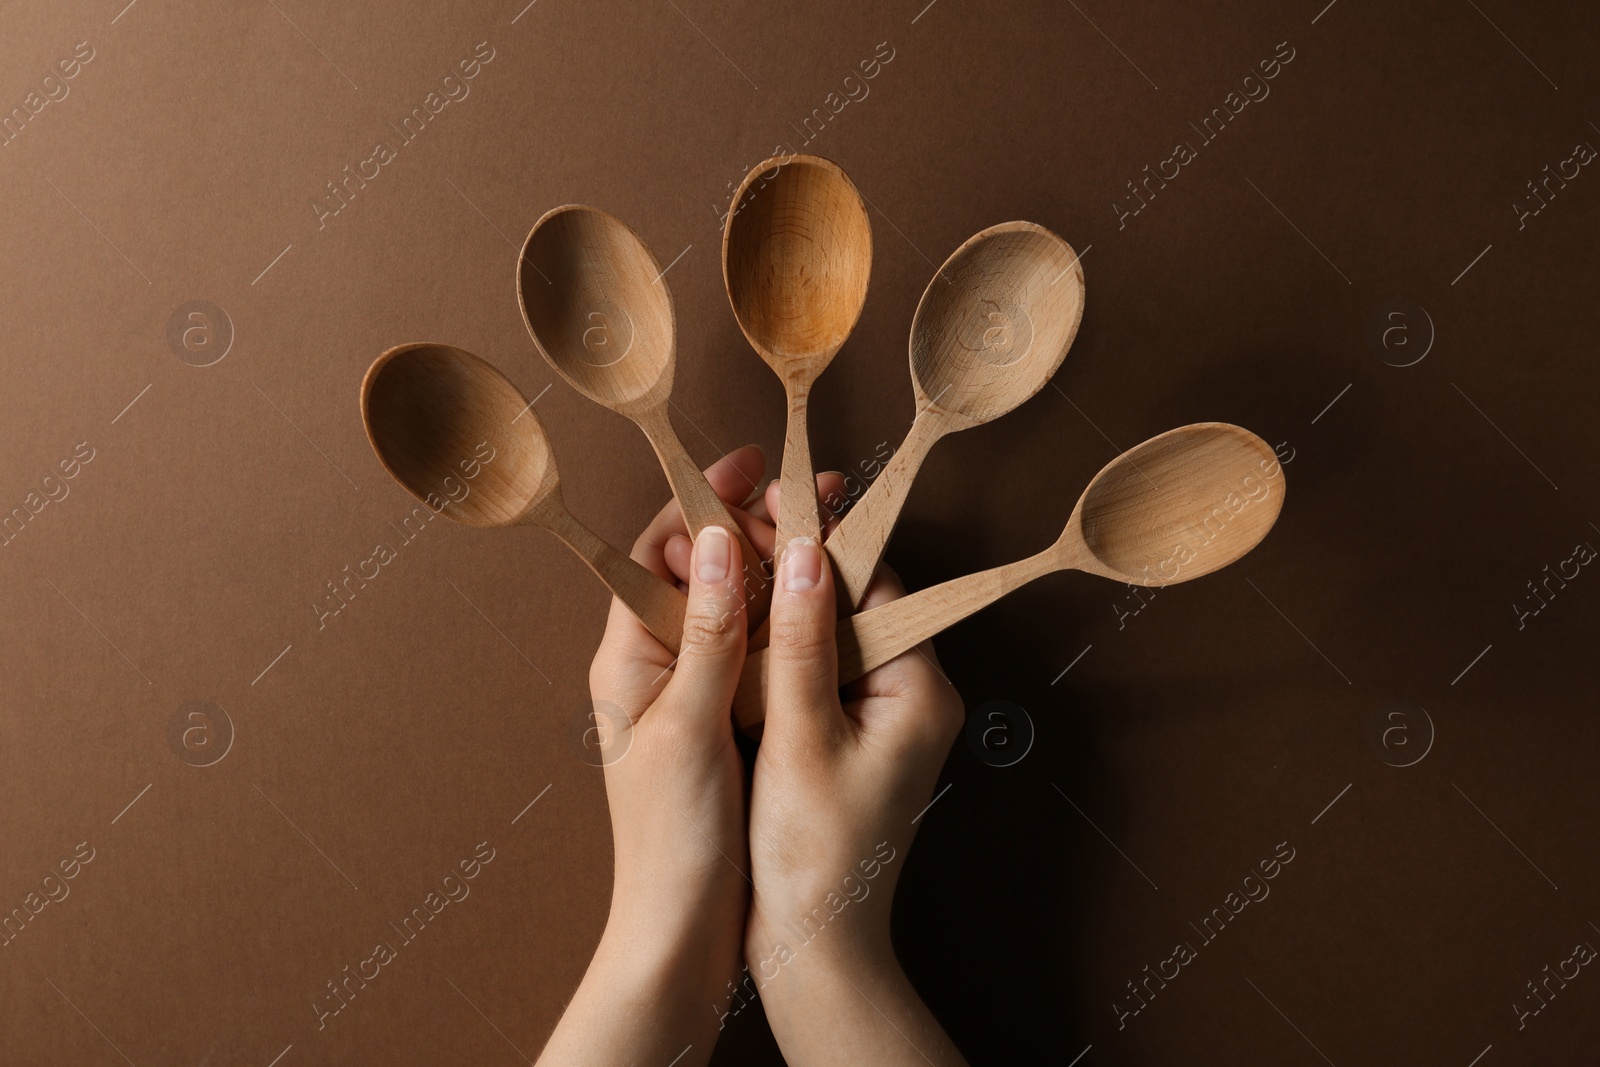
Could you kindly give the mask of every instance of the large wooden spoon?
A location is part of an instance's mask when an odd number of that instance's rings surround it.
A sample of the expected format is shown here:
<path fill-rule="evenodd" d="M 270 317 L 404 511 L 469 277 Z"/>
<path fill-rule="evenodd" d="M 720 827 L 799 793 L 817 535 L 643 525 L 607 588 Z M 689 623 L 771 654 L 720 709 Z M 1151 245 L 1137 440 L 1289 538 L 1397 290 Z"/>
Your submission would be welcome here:
<path fill-rule="evenodd" d="M 871 227 L 862 198 L 844 171 L 832 162 L 815 156 L 796 155 L 770 158 L 750 171 L 736 193 L 723 232 L 724 278 L 730 302 L 745 337 L 784 383 L 789 408 L 781 478 L 783 491 L 777 523 L 774 568 L 791 539 L 803 536 L 821 540 L 806 420 L 809 390 L 851 333 L 864 305 L 872 259 Z"/>
<path fill-rule="evenodd" d="M 926 287 L 912 322 L 909 362 L 916 396 L 916 415 L 905 440 L 874 483 L 827 539 L 827 548 L 839 575 L 838 603 L 844 615 L 861 602 L 917 472 L 934 443 L 947 433 L 983 424 L 1008 413 L 1036 394 L 1058 370 L 1077 333 L 1086 293 L 1077 254 L 1063 239 L 1035 223 L 1016 221 L 989 227 L 966 240 L 946 261 Z"/>
<path fill-rule="evenodd" d="M 399 346 L 383 353 L 370 367 L 362 383 L 361 408 L 368 439 L 384 467 L 409 493 L 454 521 L 475 527 L 540 526 L 550 531 L 573 550 L 659 641 L 676 654 L 680 645 L 686 598 L 674 587 L 598 537 L 569 512 L 561 499 L 554 457 L 542 426 L 522 393 L 492 365 L 464 350 L 441 344 L 419 343 Z"/>
<path fill-rule="evenodd" d="M 671 296 L 657 260 L 639 236 L 621 220 L 599 209 L 569 204 L 546 213 L 530 231 L 519 258 L 517 288 L 524 320 L 538 350 L 560 376 L 586 397 L 636 423 L 651 442 L 693 537 L 706 525 L 724 526 L 741 546 L 752 626 L 764 617 L 771 590 L 761 560 L 685 448 L 670 419 L 670 396 L 675 370 L 675 319 Z"/>
<path fill-rule="evenodd" d="M 1227 423 L 1201 423 L 1170 430 L 1120 455 L 1098 473 L 1083 493 L 1055 544 L 1032 557 L 930 587 L 838 622 L 839 684 L 846 684 L 1025 584 L 1055 571 L 1074 569 L 1128 583 L 1159 587 L 1195 579 L 1239 560 L 1265 537 L 1281 510 L 1286 483 L 1272 448 L 1251 432 Z M 741 727 L 750 728 L 764 719 L 769 654 L 764 650 L 749 654 L 735 698 L 734 710 Z"/>

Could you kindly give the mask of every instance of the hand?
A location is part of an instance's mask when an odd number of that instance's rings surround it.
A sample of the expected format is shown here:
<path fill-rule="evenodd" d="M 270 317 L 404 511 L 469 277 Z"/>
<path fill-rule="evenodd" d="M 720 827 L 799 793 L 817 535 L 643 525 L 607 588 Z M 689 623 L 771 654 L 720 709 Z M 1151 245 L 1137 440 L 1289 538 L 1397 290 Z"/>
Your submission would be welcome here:
<path fill-rule="evenodd" d="M 689 553 L 687 532 L 676 504 L 667 505 L 636 542 L 631 556 L 659 576 L 686 586 L 688 602 L 681 653 L 675 659 L 620 602 L 613 601 L 604 638 L 590 668 L 590 682 L 614 840 L 614 888 L 606 930 L 583 982 L 542 1055 L 541 1060 L 552 1064 L 667 1062 L 691 1045 L 679 1067 L 706 1063 L 715 1040 L 717 1018 L 712 1009 L 738 968 L 749 889 L 742 759 L 734 742 L 729 708 L 745 653 L 744 581 L 738 547 L 719 526 L 704 529 Z M 711 485 L 730 507 L 746 497 L 764 472 L 761 452 L 752 446 L 730 454 L 706 472 Z M 771 527 L 733 509 L 735 519 L 770 550 Z M 669 542 L 679 566 L 677 574 L 666 563 Z"/>
<path fill-rule="evenodd" d="M 768 714 L 755 766 L 750 801 L 749 846 L 754 889 L 745 938 L 745 963 L 762 996 L 768 1020 L 789 1064 L 965 1062 L 913 990 L 894 957 L 888 929 L 892 896 L 915 830 L 911 820 L 928 804 L 939 772 L 963 721 L 963 705 L 926 643 L 852 683 L 841 702 L 837 683 L 834 582 L 818 546 L 799 538 L 784 551 L 772 602 Z M 862 605 L 864 610 L 904 595 L 897 579 L 883 567 Z M 778 487 L 768 487 L 767 512 L 776 515 Z"/>

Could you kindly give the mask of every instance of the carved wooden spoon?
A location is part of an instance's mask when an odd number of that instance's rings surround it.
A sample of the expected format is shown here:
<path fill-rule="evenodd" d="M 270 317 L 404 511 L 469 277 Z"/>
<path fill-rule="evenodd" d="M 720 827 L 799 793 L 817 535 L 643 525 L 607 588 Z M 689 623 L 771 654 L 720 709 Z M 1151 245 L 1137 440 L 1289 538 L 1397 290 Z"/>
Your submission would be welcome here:
<path fill-rule="evenodd" d="M 871 487 L 829 536 L 826 545 L 839 577 L 838 598 L 841 614 L 848 614 L 863 598 L 918 470 L 933 444 L 947 433 L 983 424 L 1010 412 L 1037 393 L 1058 370 L 1075 337 L 1083 312 L 1085 289 L 1077 254 L 1064 240 L 1037 224 L 1019 221 L 992 226 L 972 236 L 950 256 L 928 284 L 913 319 L 909 358 L 918 411 L 903 443 Z"/>
<path fill-rule="evenodd" d="M 685 448 L 670 419 L 670 396 L 675 370 L 675 320 L 671 297 L 657 260 L 636 233 L 618 218 L 593 207 L 569 204 L 546 213 L 529 232 L 519 259 L 517 287 L 524 320 L 538 350 L 561 377 L 591 400 L 635 422 L 646 435 L 658 457 L 692 537 L 706 525 L 721 525 L 733 535 L 743 554 L 751 624 L 763 619 L 771 591 L 761 560 Z"/>
<path fill-rule="evenodd" d="M 1161 586 L 1192 580 L 1239 560 L 1264 538 L 1280 512 L 1286 484 L 1272 448 L 1251 432 L 1226 423 L 1199 423 L 1170 430 L 1127 451 L 1103 468 L 1084 491 L 1058 540 L 1046 550 L 1022 560 L 948 581 L 840 621 L 837 642 L 840 685 L 848 683 L 1023 585 L 1055 571 L 1074 569 L 1128 583 Z M 735 696 L 734 711 L 741 726 L 747 729 L 764 720 L 767 679 L 767 651 L 750 653 Z"/>
<path fill-rule="evenodd" d="M 750 171 L 735 194 L 723 233 L 723 260 L 726 289 L 737 320 L 747 339 L 784 383 L 788 401 L 788 419 L 781 478 L 783 491 L 777 523 L 774 569 L 790 540 L 803 535 L 821 541 L 806 419 L 809 391 L 852 331 L 862 309 L 868 285 L 872 255 L 871 227 L 860 195 L 841 167 L 816 156 L 797 155 L 771 158 Z"/>
<path fill-rule="evenodd" d="M 576 553 L 657 639 L 676 654 L 680 645 L 686 598 L 680 591 L 598 537 L 569 512 L 561 499 L 554 457 L 541 424 L 523 394 L 493 366 L 464 350 L 441 344 L 421 343 L 398 346 L 383 353 L 370 367 L 361 386 L 362 417 L 371 445 L 385 468 L 409 493 L 454 521 L 475 527 L 540 526 L 550 531 Z M 478 447 L 486 442 L 493 458 L 484 459 Z"/>

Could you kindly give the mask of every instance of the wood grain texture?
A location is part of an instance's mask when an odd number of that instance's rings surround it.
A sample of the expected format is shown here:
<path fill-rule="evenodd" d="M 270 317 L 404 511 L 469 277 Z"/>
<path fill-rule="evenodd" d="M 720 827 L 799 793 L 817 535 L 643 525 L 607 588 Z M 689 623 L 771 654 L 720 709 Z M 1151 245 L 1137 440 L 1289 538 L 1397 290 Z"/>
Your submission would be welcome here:
<path fill-rule="evenodd" d="M 841 615 L 861 602 L 927 451 L 945 434 L 989 422 L 1015 409 L 1038 392 L 1059 369 L 1076 336 L 1084 308 L 1085 286 L 1079 257 L 1067 242 L 1037 223 L 1014 221 L 988 227 L 964 241 L 933 276 L 920 299 L 910 333 L 910 367 L 917 412 L 907 437 L 873 485 L 829 537 L 827 546 L 839 579 Z"/>
<path fill-rule="evenodd" d="M 658 261 L 635 231 L 610 213 L 583 205 L 567 205 L 547 211 L 527 234 L 517 265 L 517 290 L 525 325 L 542 357 L 570 385 L 591 400 L 632 420 L 647 435 L 692 536 L 709 524 L 726 528 L 739 544 L 745 570 L 750 624 L 755 626 L 765 615 L 772 587 L 761 571 L 761 559 L 684 447 L 670 419 L 670 398 L 675 370 L 675 314 L 670 292 Z"/>
<path fill-rule="evenodd" d="M 796 155 L 770 158 L 750 171 L 735 193 L 723 234 L 724 279 L 730 303 L 746 338 L 784 383 L 787 397 L 787 424 L 774 568 L 791 538 L 804 536 L 821 541 L 806 418 L 810 389 L 853 330 L 865 300 L 872 260 L 871 228 L 861 196 L 843 170 L 830 161 L 814 156 Z"/>
<path fill-rule="evenodd" d="M 1128 583 L 1159 587 L 1201 577 L 1240 559 L 1265 537 L 1281 510 L 1285 492 L 1284 475 L 1272 448 L 1250 431 L 1225 423 L 1201 423 L 1170 430 L 1120 455 L 1098 473 L 1080 497 L 1059 538 L 1048 549 L 1022 560 L 941 583 L 840 621 L 837 640 L 840 685 L 846 684 L 1029 582 L 1059 570 L 1074 569 Z M 764 719 L 767 684 L 767 651 L 750 653 L 735 695 L 734 714 L 741 727 L 751 731 Z"/>
<path fill-rule="evenodd" d="M 368 439 L 383 466 L 406 490 L 436 512 L 460 523 L 476 527 L 541 526 L 565 542 L 665 646 L 678 651 L 687 598 L 677 589 L 601 539 L 570 514 L 562 501 L 554 456 L 543 428 L 523 394 L 493 366 L 469 352 L 443 344 L 417 343 L 386 350 L 370 367 L 362 382 L 361 408 Z"/>
<path fill-rule="evenodd" d="M 561 502 L 557 494 L 546 498 L 524 524 L 542 526 L 557 537 L 578 555 L 601 581 L 669 651 L 676 655 L 681 646 L 683 621 L 687 610 L 687 598 L 683 593 L 601 538 L 574 516 Z"/>

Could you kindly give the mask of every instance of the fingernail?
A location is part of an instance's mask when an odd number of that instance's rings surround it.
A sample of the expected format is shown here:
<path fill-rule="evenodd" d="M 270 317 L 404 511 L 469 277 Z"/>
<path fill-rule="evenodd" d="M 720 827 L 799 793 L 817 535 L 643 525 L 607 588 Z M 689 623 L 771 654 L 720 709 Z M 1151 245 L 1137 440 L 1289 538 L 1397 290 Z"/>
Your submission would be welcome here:
<path fill-rule="evenodd" d="M 807 536 L 790 540 L 783 555 L 780 566 L 780 584 L 785 591 L 800 592 L 814 588 L 820 582 L 821 556 L 820 547 L 817 542 Z"/>
<path fill-rule="evenodd" d="M 699 580 L 704 583 L 715 583 L 724 581 L 729 573 L 731 554 L 731 539 L 726 530 L 719 526 L 711 525 L 702 529 L 695 541 L 696 570 Z"/>

